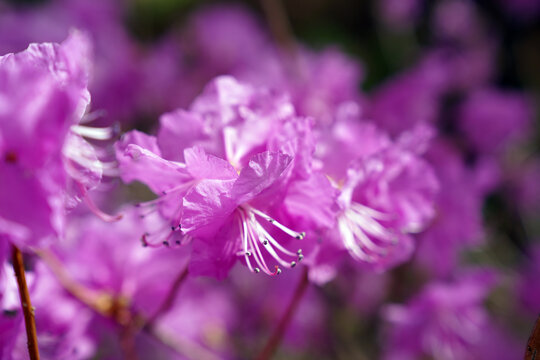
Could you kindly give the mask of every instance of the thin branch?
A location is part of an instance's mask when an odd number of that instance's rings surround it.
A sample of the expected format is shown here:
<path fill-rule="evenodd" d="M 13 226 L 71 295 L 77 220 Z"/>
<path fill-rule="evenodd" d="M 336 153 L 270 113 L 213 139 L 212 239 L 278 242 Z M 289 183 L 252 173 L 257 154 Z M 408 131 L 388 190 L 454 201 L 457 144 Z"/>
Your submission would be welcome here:
<path fill-rule="evenodd" d="M 189 273 L 187 265 L 182 272 L 180 272 L 173 283 L 166 297 L 161 305 L 153 315 L 146 322 L 145 326 L 151 327 L 161 316 L 170 310 L 172 306 L 177 295 L 179 289 Z"/>
<path fill-rule="evenodd" d="M 34 314 L 34 310 L 31 304 L 30 298 L 25 276 L 23 257 L 21 251 L 14 245 L 12 254 L 13 268 L 16 276 L 19 292 L 21 304 L 24 316 L 29 356 L 31 360 L 40 360 L 39 352 Z"/>
<path fill-rule="evenodd" d="M 37 250 L 36 252 L 53 273 L 64 288 L 67 291 L 76 298 L 95 311 L 105 316 L 110 316 L 113 305 L 113 297 L 104 293 L 98 293 L 89 289 L 75 281 L 68 272 L 67 272 L 58 258 L 54 253 L 48 250 Z"/>
<path fill-rule="evenodd" d="M 531 334 L 528 341 L 527 346 L 526 352 L 524 358 L 526 360 L 535 360 L 540 354 L 540 315 L 536 321 L 535 325 Z"/>
<path fill-rule="evenodd" d="M 296 288 L 290 303 L 282 317 L 262 351 L 256 359 L 259 360 L 269 360 L 277 349 L 292 319 L 309 284 L 307 268 L 304 266 L 302 276 Z"/>
<path fill-rule="evenodd" d="M 76 282 L 64 268 L 55 254 L 49 251 L 43 250 L 37 252 L 55 275 L 62 286 L 77 299 L 96 312 L 114 320 L 121 328 L 120 340 L 126 359 L 133 355 L 134 348 L 133 337 L 141 330 L 175 352 L 189 358 L 205 360 L 220 360 L 213 353 L 196 343 L 186 339 L 174 338 L 166 332 L 156 327 L 155 322 L 162 313 L 168 311 L 174 302 L 178 290 L 183 281 L 187 276 L 187 268 L 182 271 L 174 282 L 165 300 L 153 317 L 147 320 L 143 313 L 135 313 L 126 307 L 126 302 L 107 294 L 99 294 Z"/>
<path fill-rule="evenodd" d="M 138 355 L 136 349 L 135 341 L 135 337 L 137 330 L 132 326 L 127 326 L 121 327 L 119 336 L 120 344 L 123 353 L 126 360 L 138 360 Z"/>
<path fill-rule="evenodd" d="M 281 0 L 261 0 L 261 5 L 266 16 L 271 32 L 278 43 L 285 49 L 294 55 L 296 52 L 296 43 L 293 34 L 291 25 L 285 9 Z"/>
<path fill-rule="evenodd" d="M 304 76 L 302 67 L 300 61 L 299 51 L 292 29 L 285 7 L 283 5 L 282 0 L 260 0 L 261 6 L 265 14 L 269 26 L 273 36 L 276 41 L 284 51 L 279 54 L 284 65 L 284 68 L 290 75 L 298 80 L 303 80 Z"/>

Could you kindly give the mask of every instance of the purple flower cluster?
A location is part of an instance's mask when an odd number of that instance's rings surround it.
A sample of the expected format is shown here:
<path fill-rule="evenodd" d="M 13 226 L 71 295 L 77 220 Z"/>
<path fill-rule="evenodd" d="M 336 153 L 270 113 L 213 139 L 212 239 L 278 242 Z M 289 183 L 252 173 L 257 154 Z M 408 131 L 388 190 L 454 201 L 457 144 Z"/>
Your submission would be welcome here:
<path fill-rule="evenodd" d="M 473 2 L 458 0 L 437 1 L 432 10 L 433 44 L 425 47 L 413 63 L 366 92 L 359 88 L 370 70 L 335 46 L 316 51 L 291 39 L 290 45 L 276 42 L 255 15 L 243 8 L 223 5 L 197 9 L 183 24 L 149 45 L 136 41 L 119 20 L 127 15 L 127 6 L 104 1 L 55 0 L 36 8 L 7 7 L 0 19 L 0 83 L 0 359 L 27 359 L 26 313 L 21 310 L 10 254 L 20 248 L 25 254 L 26 279 L 33 309 L 41 359 L 208 359 L 269 358 L 281 342 L 281 358 L 303 358 L 322 354 L 323 358 L 445 359 L 513 359 L 522 355 L 531 315 L 539 310 L 539 255 L 529 236 L 539 237 L 533 223 L 540 210 L 538 153 L 533 148 L 534 97 L 521 89 L 505 89 L 494 82 L 497 66 L 493 58 L 502 45 L 491 36 L 481 10 Z M 420 1 L 383 1 L 378 8 L 382 33 L 407 32 L 416 26 L 426 4 Z M 500 2 L 527 21 L 534 16 L 532 2 Z M 504 226 L 502 216 L 520 223 L 511 225 L 527 235 L 521 243 Z"/>

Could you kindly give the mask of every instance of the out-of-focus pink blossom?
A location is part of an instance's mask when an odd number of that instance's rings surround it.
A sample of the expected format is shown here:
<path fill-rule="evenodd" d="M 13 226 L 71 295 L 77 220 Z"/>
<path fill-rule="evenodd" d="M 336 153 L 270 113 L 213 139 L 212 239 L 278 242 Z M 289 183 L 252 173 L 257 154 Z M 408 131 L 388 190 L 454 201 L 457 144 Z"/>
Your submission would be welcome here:
<path fill-rule="evenodd" d="M 379 12 L 382 19 L 388 27 L 397 30 L 414 26 L 420 15 L 424 4 L 423 0 L 406 0 L 402 1 L 396 0 L 384 0 L 378 2 Z"/>
<path fill-rule="evenodd" d="M 430 269 L 435 275 L 442 276 L 447 275 L 455 270 L 460 250 L 476 245 L 481 244 L 483 233 L 482 214 L 483 198 L 484 194 L 483 189 L 475 185 L 475 172 L 466 168 L 456 148 L 442 140 L 438 140 L 429 150 L 427 157 L 435 170 L 443 190 L 438 193 L 436 203 L 436 214 L 432 222 L 425 232 L 419 235 L 419 247 L 416 255 L 419 262 Z"/>
<path fill-rule="evenodd" d="M 469 94 L 461 108 L 459 116 L 459 126 L 476 151 L 487 154 L 496 154 L 504 150 L 514 142 L 523 139 L 527 134 L 531 126 L 532 114 L 531 105 L 524 94 L 517 92 L 503 91 L 495 89 L 480 89 Z"/>
<path fill-rule="evenodd" d="M 436 122 L 441 103 L 441 98 L 447 89 L 449 79 L 448 68 L 435 58 L 429 57 L 415 67 L 389 80 L 375 91 L 367 112 L 367 117 L 371 119 L 377 124 L 394 136 L 411 128 L 416 124 L 430 124 Z"/>
<path fill-rule="evenodd" d="M 485 300 L 496 281 L 493 272 L 479 272 L 462 276 L 453 282 L 441 282 L 428 284 L 422 291 L 405 305 L 388 305 L 384 310 L 383 315 L 390 324 L 389 336 L 384 355 L 384 359 L 415 359 L 427 356 L 445 360 L 470 359 L 491 359 L 495 352 L 498 359 L 515 359 L 516 345 L 511 339 L 505 338 L 483 304 Z M 493 343 L 492 339 L 497 339 L 498 343 Z M 496 351 L 491 348 L 496 344 Z"/>
<path fill-rule="evenodd" d="M 1 170 L 2 176 L 0 216 L 0 233 L 21 247 L 34 246 L 46 239 L 62 233 L 65 204 L 76 194 L 85 194 L 87 190 L 95 187 L 101 178 L 102 166 L 91 147 L 81 137 L 89 128 L 78 125 L 90 100 L 90 96 L 86 87 L 89 68 L 89 40 L 82 34 L 75 32 L 62 45 L 49 43 L 30 45 L 28 49 L 20 53 L 6 55 L 0 58 L 0 106 Z"/>

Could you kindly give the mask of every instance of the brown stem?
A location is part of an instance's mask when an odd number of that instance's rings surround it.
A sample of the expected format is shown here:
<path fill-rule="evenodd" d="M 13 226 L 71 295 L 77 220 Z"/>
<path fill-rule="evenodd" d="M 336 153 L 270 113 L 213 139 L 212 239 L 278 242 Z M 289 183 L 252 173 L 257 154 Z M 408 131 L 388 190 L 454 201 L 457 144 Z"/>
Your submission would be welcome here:
<path fill-rule="evenodd" d="M 29 293 L 26 281 L 22 253 L 16 246 L 13 246 L 12 260 L 14 270 L 17 280 L 21 304 L 24 316 L 29 356 L 31 360 L 39 360 L 39 353 L 36 328 L 34 316 L 34 310 L 31 304 Z"/>
<path fill-rule="evenodd" d="M 164 314 L 171 308 L 173 304 L 179 289 L 184 281 L 187 277 L 188 273 L 188 267 L 186 266 L 183 271 L 180 272 L 173 283 L 166 297 L 161 305 L 157 310 L 147 321 L 145 325 L 146 327 L 150 327 Z"/>
<path fill-rule="evenodd" d="M 309 284 L 307 268 L 304 267 L 301 279 L 296 288 L 290 303 L 286 310 L 265 346 L 256 359 L 259 360 L 269 360 L 279 345 L 295 312 Z"/>
<path fill-rule="evenodd" d="M 285 71 L 287 71 L 289 76 L 290 76 L 298 81 L 304 81 L 305 76 L 300 61 L 299 52 L 286 10 L 281 0 L 261 0 L 261 6 L 264 12 L 271 31 L 275 40 L 284 51 L 279 54 L 283 63 Z"/>
<path fill-rule="evenodd" d="M 524 358 L 526 360 L 534 360 L 540 358 L 540 315 L 536 321 L 535 325 L 528 341 L 526 352 Z"/>
<path fill-rule="evenodd" d="M 293 35 L 292 34 L 291 25 L 285 9 L 281 0 L 261 0 L 261 5 L 265 14 L 271 31 L 274 37 L 279 44 L 288 51 L 294 54 L 296 51 L 296 47 Z"/>
<path fill-rule="evenodd" d="M 138 360 L 138 355 L 136 349 L 135 341 L 135 337 L 137 330 L 132 326 L 128 325 L 122 327 L 119 335 L 120 345 L 123 353 L 126 360 Z"/>

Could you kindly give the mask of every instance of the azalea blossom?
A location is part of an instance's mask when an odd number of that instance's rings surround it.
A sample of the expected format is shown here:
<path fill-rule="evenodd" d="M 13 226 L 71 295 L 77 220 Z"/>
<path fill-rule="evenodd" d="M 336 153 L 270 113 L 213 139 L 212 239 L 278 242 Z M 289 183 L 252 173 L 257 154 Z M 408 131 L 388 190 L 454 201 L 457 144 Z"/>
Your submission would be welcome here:
<path fill-rule="evenodd" d="M 110 137 L 109 129 L 93 129 L 79 124 L 83 118 L 90 96 L 86 86 L 88 77 L 90 44 L 84 34 L 75 32 L 63 44 L 31 44 L 28 49 L 20 53 L 6 55 L 0 58 L 0 97 L 1 101 L 0 121 L 2 189 L 0 193 L 1 202 L 0 211 L 1 234 L 21 247 L 34 246 L 61 234 L 63 230 L 65 207 L 73 207 L 80 197 L 89 200 L 87 192 L 99 184 L 104 168 L 93 148 L 81 136 L 102 139 Z M 29 205 L 32 209 L 31 226 L 28 217 Z M 95 208 L 91 201 L 87 201 L 91 208 Z M 109 216 L 103 215 L 105 219 L 110 220 Z"/>

